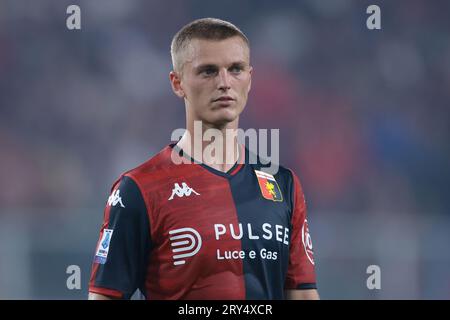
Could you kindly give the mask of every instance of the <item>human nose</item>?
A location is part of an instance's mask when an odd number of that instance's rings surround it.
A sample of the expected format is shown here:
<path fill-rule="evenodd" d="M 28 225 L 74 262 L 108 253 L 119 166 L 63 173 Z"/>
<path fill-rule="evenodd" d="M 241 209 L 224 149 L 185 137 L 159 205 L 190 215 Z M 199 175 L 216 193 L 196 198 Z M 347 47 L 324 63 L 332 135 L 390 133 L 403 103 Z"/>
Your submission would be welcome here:
<path fill-rule="evenodd" d="M 230 81 L 228 73 L 226 69 L 223 69 L 219 71 L 218 80 L 218 89 L 221 90 L 229 90 L 230 88 Z"/>

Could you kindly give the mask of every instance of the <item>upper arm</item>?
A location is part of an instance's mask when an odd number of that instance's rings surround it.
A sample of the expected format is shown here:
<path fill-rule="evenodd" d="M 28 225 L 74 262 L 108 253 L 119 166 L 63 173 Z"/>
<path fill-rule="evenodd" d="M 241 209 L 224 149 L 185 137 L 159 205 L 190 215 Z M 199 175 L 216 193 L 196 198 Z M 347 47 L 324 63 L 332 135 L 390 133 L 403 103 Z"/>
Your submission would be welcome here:
<path fill-rule="evenodd" d="M 313 254 L 312 242 L 308 227 L 306 205 L 302 188 L 300 183 L 295 174 L 291 172 L 292 174 L 292 203 L 291 232 L 289 260 L 285 284 L 285 290 L 296 290 L 307 291 L 316 289 L 316 285 L 315 264 Z"/>
<path fill-rule="evenodd" d="M 132 178 L 124 176 L 113 188 L 105 208 L 104 221 L 101 229 L 93 264 L 89 288 L 90 293 L 116 298 L 130 298 L 136 290 L 142 288 L 144 283 L 148 258 L 151 246 L 149 219 L 144 199 L 138 186 Z"/>

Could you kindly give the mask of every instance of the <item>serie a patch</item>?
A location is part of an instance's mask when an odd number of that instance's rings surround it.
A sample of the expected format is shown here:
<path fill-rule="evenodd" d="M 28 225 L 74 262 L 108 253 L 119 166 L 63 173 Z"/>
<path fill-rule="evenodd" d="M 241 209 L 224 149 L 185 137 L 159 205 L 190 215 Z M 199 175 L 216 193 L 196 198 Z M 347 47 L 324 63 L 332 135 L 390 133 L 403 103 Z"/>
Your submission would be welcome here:
<path fill-rule="evenodd" d="M 282 193 L 281 192 L 278 184 L 276 180 L 273 175 L 266 173 L 262 171 L 255 170 L 256 177 L 257 177 L 261 192 L 263 197 L 266 199 L 274 201 L 283 201 Z"/>
<path fill-rule="evenodd" d="M 101 240 L 99 243 L 94 259 L 94 262 L 97 263 L 102 264 L 106 263 L 107 258 L 110 246 L 110 242 L 112 237 L 113 231 L 113 229 L 104 229 L 103 232 Z"/>

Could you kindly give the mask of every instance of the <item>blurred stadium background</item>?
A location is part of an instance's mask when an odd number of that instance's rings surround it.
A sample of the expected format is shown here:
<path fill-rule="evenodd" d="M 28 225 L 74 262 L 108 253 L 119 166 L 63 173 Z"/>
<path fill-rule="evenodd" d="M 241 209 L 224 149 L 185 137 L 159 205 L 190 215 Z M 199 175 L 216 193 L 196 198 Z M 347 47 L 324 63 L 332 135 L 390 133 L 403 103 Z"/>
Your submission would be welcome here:
<path fill-rule="evenodd" d="M 246 0 L 237 1 L 51 0 L 0 0 L 0 173 L 3 182 L 0 186 L 0 299 L 86 299 L 90 267 L 110 186 L 120 173 L 141 163 L 169 143 L 171 130 L 184 127 L 184 107 L 171 91 L 168 79 L 170 68 L 169 48 L 171 37 L 181 26 L 195 18 L 211 16 L 229 20 L 241 27 L 251 40 L 254 77 L 250 100 L 241 122 L 243 128 L 281 128 L 281 163 L 296 170 L 302 181 L 307 199 L 310 225 L 316 254 L 319 291 L 323 299 L 450 299 L 450 203 L 449 199 L 450 127 L 450 2 L 442 0 L 381 1 L 319 0 L 292 1 Z M 380 5 L 382 12 L 382 31 L 369 31 L 366 27 L 366 7 L 371 4 Z M 81 8 L 82 31 L 69 31 L 66 27 L 66 7 L 77 3 Z M 82 290 L 67 290 L 67 265 L 80 265 L 82 277 Z M 370 265 L 381 266 L 381 290 L 368 290 L 366 268 Z"/>

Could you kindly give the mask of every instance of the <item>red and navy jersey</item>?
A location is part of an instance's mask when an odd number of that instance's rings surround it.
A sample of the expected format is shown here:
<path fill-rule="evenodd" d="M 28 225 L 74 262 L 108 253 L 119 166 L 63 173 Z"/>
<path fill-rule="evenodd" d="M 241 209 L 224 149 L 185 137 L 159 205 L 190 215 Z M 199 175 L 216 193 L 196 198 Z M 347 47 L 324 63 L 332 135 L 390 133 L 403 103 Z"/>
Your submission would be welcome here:
<path fill-rule="evenodd" d="M 95 254 L 88 291 L 118 298 L 130 298 L 138 288 L 148 299 L 283 299 L 285 289 L 316 289 L 316 281 L 311 238 L 308 229 L 304 196 L 299 180 L 293 172 L 281 166 L 275 176 L 265 172 L 261 163 L 251 164 L 249 151 L 245 149 L 245 161 L 240 161 L 226 173 L 198 163 L 180 164 L 183 155 L 173 145 L 169 145 L 154 157 L 138 167 L 125 173 L 114 183 L 104 211 L 104 218 Z"/>

